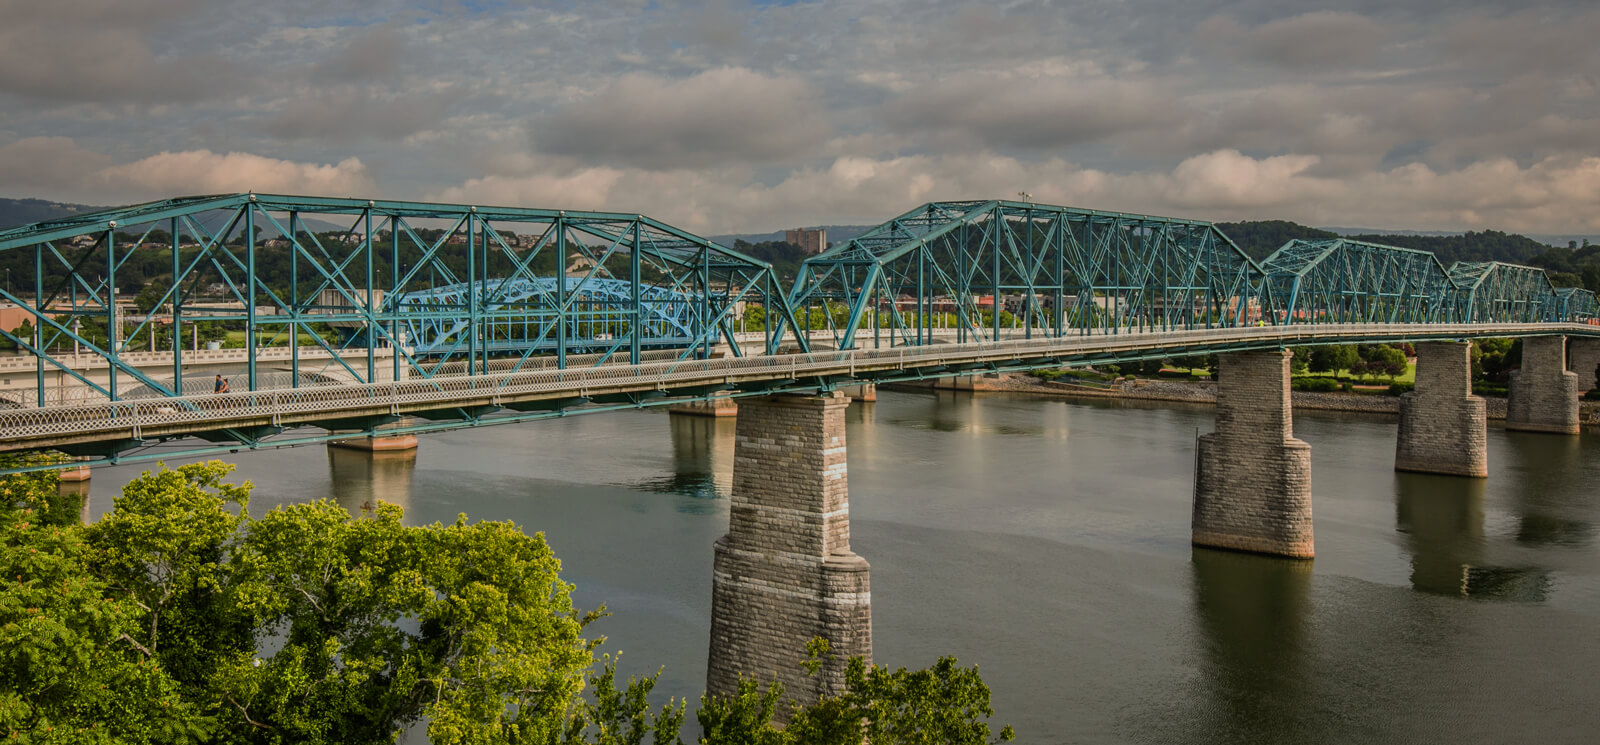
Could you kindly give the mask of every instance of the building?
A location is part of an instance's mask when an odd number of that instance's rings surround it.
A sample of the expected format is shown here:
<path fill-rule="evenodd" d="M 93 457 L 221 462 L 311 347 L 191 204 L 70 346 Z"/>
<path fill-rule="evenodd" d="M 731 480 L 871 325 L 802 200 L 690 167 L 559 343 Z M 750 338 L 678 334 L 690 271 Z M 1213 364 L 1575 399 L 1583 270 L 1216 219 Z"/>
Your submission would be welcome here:
<path fill-rule="evenodd" d="M 785 242 L 799 247 L 808 255 L 820 253 L 828 247 L 825 229 L 810 229 L 799 228 L 785 231 Z"/>

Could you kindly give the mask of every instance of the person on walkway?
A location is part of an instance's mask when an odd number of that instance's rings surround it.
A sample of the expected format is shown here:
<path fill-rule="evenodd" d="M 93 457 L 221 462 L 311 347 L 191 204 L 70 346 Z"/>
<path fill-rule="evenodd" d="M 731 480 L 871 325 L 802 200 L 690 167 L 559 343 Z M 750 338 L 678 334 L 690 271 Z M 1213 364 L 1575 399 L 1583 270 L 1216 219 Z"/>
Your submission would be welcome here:
<path fill-rule="evenodd" d="M 214 393 L 227 393 L 230 389 L 229 383 L 219 374 L 215 377 Z"/>

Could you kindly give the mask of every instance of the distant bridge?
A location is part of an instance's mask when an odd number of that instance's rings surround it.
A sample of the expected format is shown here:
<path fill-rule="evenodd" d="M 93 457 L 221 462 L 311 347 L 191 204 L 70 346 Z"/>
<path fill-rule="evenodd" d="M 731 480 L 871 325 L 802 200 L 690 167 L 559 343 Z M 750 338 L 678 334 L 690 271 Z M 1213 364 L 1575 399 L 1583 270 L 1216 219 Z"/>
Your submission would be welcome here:
<path fill-rule="evenodd" d="M 1347 240 L 1291 242 L 1258 264 L 1210 223 L 1007 201 L 939 202 L 924 205 L 806 261 L 788 289 L 766 263 L 642 215 L 389 201 L 237 194 L 167 200 L 0 231 L 0 264 L 12 269 L 13 285 L 0 293 L 27 313 L 27 327 L 0 331 L 25 354 L 6 362 L 0 395 L 18 408 L 0 413 L 0 449 L 55 447 L 105 461 L 171 455 L 150 446 L 193 435 L 214 443 L 184 452 L 265 447 L 397 432 L 429 431 L 655 403 L 674 397 L 828 389 L 852 380 L 906 380 L 1009 369 L 1306 344 L 1547 335 L 1600 335 L 1593 292 L 1553 287 L 1541 269 L 1491 262 L 1444 265 L 1425 252 Z M 197 393 L 220 363 L 183 342 L 224 327 L 242 335 L 231 393 Z M 307 214 L 349 225 L 341 234 L 312 234 L 303 226 Z"/>

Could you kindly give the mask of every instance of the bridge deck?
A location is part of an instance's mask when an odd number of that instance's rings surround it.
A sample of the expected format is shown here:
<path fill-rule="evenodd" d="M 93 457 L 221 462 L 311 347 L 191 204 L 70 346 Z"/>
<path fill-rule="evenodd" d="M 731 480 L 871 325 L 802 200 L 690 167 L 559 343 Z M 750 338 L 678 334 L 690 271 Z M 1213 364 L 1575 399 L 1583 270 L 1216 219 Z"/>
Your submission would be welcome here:
<path fill-rule="evenodd" d="M 1508 324 L 1367 324 L 1226 328 L 1186 331 L 1102 334 L 993 343 L 955 344 L 684 361 L 451 376 L 373 384 L 348 384 L 0 411 L 0 451 L 70 447 L 104 443 L 147 444 L 164 439 L 222 431 L 271 431 L 306 426 L 355 431 L 263 442 L 261 446 L 295 444 L 368 434 L 385 424 L 384 432 L 423 431 L 510 422 L 560 414 L 560 405 L 550 412 L 493 414 L 507 407 L 544 402 L 572 405 L 607 396 L 626 400 L 628 406 L 646 405 L 673 396 L 702 396 L 723 388 L 745 396 L 777 390 L 814 390 L 851 380 L 917 380 L 995 370 L 1017 370 L 1064 364 L 1140 359 L 1145 357 L 1336 343 L 1413 341 L 1559 334 L 1600 338 L 1600 326 L 1564 323 Z M 392 425 L 400 417 L 461 409 L 460 421 Z"/>

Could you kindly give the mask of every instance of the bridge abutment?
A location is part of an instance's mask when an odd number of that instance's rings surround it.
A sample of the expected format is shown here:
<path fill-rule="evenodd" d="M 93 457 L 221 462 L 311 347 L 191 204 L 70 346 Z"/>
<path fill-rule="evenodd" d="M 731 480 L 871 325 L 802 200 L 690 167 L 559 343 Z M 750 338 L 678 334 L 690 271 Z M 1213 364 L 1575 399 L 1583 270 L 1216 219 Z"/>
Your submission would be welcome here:
<path fill-rule="evenodd" d="M 1221 354 L 1215 432 L 1199 437 L 1193 503 L 1192 541 L 1199 546 L 1308 559 L 1314 556 L 1312 521 L 1310 445 L 1293 437 L 1289 364 L 1292 353 L 1286 350 Z"/>
<path fill-rule="evenodd" d="M 1511 430 L 1575 435 L 1579 433 L 1579 388 L 1578 375 L 1566 369 L 1566 339 L 1562 336 L 1531 336 L 1523 339 L 1521 369 L 1512 372 L 1508 394 L 1506 428 Z"/>
<path fill-rule="evenodd" d="M 1600 366 L 1600 338 L 1570 337 L 1567 342 L 1568 368 L 1577 375 L 1578 392 L 1584 392 L 1594 389 L 1597 385 L 1596 369 Z"/>
<path fill-rule="evenodd" d="M 1399 471 L 1441 474 L 1480 478 L 1487 477 L 1487 419 L 1485 402 L 1471 392 L 1471 344 L 1464 342 L 1429 342 L 1416 344 L 1417 362 L 1415 390 L 1401 397 L 1395 468 Z"/>
<path fill-rule="evenodd" d="M 783 684 L 785 700 L 814 704 L 819 695 L 842 691 L 845 662 L 854 655 L 872 659 L 869 564 L 850 550 L 845 416 L 850 399 L 839 392 L 820 396 L 775 396 L 741 401 L 736 433 L 729 533 L 716 542 L 707 689 L 714 694 L 734 694 L 740 674 L 752 676 L 764 685 L 774 680 Z M 799 666 L 806 657 L 806 645 L 814 636 L 829 640 L 835 658 L 814 677 Z"/>

